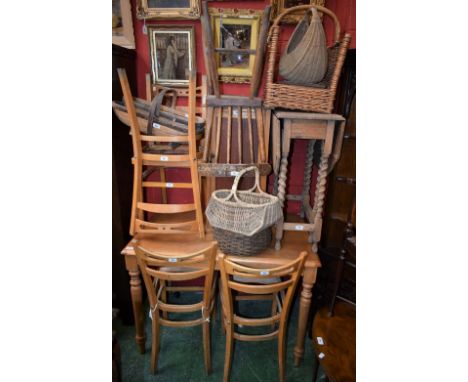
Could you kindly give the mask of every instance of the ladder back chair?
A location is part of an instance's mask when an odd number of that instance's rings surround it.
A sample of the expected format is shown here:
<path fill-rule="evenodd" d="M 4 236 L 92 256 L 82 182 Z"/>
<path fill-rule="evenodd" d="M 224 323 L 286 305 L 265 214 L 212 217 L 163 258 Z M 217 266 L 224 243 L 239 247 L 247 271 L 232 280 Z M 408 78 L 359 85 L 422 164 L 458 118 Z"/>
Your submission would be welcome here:
<path fill-rule="evenodd" d="M 134 100 L 131 93 L 126 73 L 124 69 L 117 69 L 124 96 L 124 101 L 129 114 L 134 156 L 133 160 L 134 168 L 134 177 L 130 232 L 132 236 L 137 234 L 176 233 L 198 232 L 199 236 L 203 238 L 205 234 L 200 194 L 200 183 L 198 175 L 195 122 L 196 94 L 195 71 L 190 72 L 189 82 L 188 135 L 149 135 L 141 129 L 137 117 Z M 156 203 L 144 202 L 143 188 L 175 188 L 192 189 L 193 203 L 178 204 Z M 191 182 L 166 182 L 164 178 L 159 181 L 146 181 L 147 177 L 156 169 L 161 167 L 168 168 L 190 168 Z M 175 149 L 160 149 L 154 143 L 181 145 Z"/>
<path fill-rule="evenodd" d="M 188 327 L 201 325 L 203 330 L 203 342 L 205 370 L 208 375 L 211 371 L 210 328 L 210 316 L 213 311 L 216 281 L 214 276 L 217 248 L 214 242 L 208 243 L 207 247 L 191 253 L 178 254 L 168 253 L 158 253 L 142 247 L 137 242 L 134 248 L 141 273 L 148 293 L 150 305 L 150 313 L 152 320 L 152 337 L 151 370 L 152 374 L 156 373 L 159 351 L 160 325 L 174 327 Z M 172 304 L 167 302 L 167 295 L 171 292 L 203 292 L 202 300 L 193 304 Z M 190 313 L 192 312 L 201 312 L 201 318 L 186 320 L 173 320 L 169 318 L 168 313 Z M 204 276 L 204 287 L 194 286 L 168 286 L 169 282 L 195 280 Z"/>
<path fill-rule="evenodd" d="M 226 347 L 224 371 L 224 382 L 229 382 L 234 340 L 247 341 L 263 341 L 278 338 L 279 382 L 285 382 L 285 352 L 286 348 L 285 337 L 288 318 L 294 293 L 303 270 L 307 253 L 303 251 L 297 259 L 278 268 L 262 269 L 247 267 L 231 260 L 222 253 L 219 260 L 221 279 L 221 298 L 223 318 L 223 323 L 226 333 Z M 235 300 L 263 300 L 272 299 L 272 312 L 271 316 L 260 318 L 247 318 L 235 312 Z M 246 334 L 238 332 L 234 326 L 253 327 L 269 327 L 272 331 L 265 334 Z M 232 295 L 239 292 L 243 294 L 236 298 Z M 268 279 L 270 283 L 263 283 Z"/>

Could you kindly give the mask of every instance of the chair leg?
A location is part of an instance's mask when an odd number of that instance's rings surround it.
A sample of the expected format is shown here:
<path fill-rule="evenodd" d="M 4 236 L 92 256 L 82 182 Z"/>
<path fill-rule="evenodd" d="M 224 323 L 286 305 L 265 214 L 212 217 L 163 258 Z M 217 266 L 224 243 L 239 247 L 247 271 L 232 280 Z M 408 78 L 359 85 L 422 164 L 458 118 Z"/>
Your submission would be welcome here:
<path fill-rule="evenodd" d="M 205 371 L 208 376 L 211 372 L 211 346 L 210 329 L 210 325 L 209 321 L 207 321 L 202 324 L 203 330 L 203 341 L 204 353 Z"/>
<path fill-rule="evenodd" d="M 167 292 L 165 288 L 167 285 L 165 280 L 160 280 L 160 281 L 161 284 L 164 288 L 161 294 L 161 301 L 164 301 L 162 302 L 167 303 Z M 162 315 L 164 319 L 168 319 L 168 312 L 164 311 L 163 310 Z"/>
<path fill-rule="evenodd" d="M 274 293 L 273 296 L 272 304 L 271 315 L 273 316 L 277 313 L 278 305 L 277 301 L 278 295 L 278 293 Z M 271 329 L 274 330 L 276 323 L 274 323 L 271 325 Z"/>
<path fill-rule="evenodd" d="M 286 347 L 285 340 L 285 328 L 283 324 L 280 328 L 278 335 L 278 351 L 279 373 L 279 381 L 281 382 L 285 382 L 285 351 Z"/>
<path fill-rule="evenodd" d="M 158 312 L 157 308 L 155 313 L 153 313 L 152 324 L 152 340 L 151 363 L 151 374 L 156 374 L 159 351 L 159 339 L 160 333 L 159 314 L 159 310 Z"/>
<path fill-rule="evenodd" d="M 234 340 L 233 335 L 233 329 L 232 324 L 229 326 L 226 325 L 226 351 L 225 355 L 224 372 L 223 382 L 229 382 L 230 377 L 230 373 L 232 358 L 233 344 Z"/>

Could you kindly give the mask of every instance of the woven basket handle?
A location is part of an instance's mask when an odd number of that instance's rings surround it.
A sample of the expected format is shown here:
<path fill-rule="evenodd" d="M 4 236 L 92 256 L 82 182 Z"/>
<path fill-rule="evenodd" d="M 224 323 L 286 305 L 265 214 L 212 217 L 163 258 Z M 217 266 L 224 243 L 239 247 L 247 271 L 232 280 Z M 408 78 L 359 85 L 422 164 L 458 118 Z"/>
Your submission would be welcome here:
<path fill-rule="evenodd" d="M 175 107 L 177 95 L 177 90 L 169 88 L 164 88 L 152 101 L 149 110 L 149 114 L 147 128 L 147 135 L 152 135 L 153 123 L 154 117 L 158 117 L 160 113 L 160 109 L 165 95 L 169 92 L 173 93 L 172 107 Z"/>
<path fill-rule="evenodd" d="M 335 33 L 334 37 L 335 43 L 339 43 L 340 31 L 340 24 L 338 19 L 336 15 L 330 10 L 324 7 L 317 5 L 300 5 L 302 6 L 297 6 L 289 8 L 279 15 L 275 20 L 272 26 L 277 28 L 282 18 L 291 13 L 299 11 L 306 11 L 310 10 L 314 8 L 318 11 L 328 15 L 333 19 L 335 26 Z M 273 33 L 271 32 L 276 28 L 271 28 L 269 33 Z"/>
<path fill-rule="evenodd" d="M 260 176 L 258 168 L 255 166 L 251 166 L 240 170 L 234 181 L 232 186 L 231 191 L 227 197 L 222 200 L 229 200 L 232 196 L 240 205 L 249 206 L 251 205 L 240 200 L 237 196 L 238 189 L 238 185 L 240 180 L 244 174 L 250 171 L 255 171 L 255 185 L 251 189 L 244 191 L 238 191 L 241 192 L 251 192 L 258 188 L 259 193 L 269 195 L 260 188 Z"/>

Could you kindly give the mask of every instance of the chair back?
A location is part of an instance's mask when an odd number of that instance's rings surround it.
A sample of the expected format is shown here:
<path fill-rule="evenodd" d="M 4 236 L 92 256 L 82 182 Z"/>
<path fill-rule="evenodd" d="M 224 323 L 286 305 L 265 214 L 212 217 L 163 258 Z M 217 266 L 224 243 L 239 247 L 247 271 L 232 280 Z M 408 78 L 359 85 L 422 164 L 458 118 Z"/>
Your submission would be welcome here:
<path fill-rule="evenodd" d="M 207 247 L 195 252 L 180 254 L 165 254 L 157 252 L 141 247 L 138 243 L 134 246 L 138 264 L 148 293 L 152 316 L 153 319 L 159 319 L 161 324 L 168 326 L 191 326 L 200 324 L 208 319 L 213 305 L 214 273 L 216 257 L 216 245 L 213 241 L 212 243 L 207 243 Z M 178 287 L 168 287 L 166 281 L 185 281 L 197 279 L 204 276 L 204 284 L 202 288 L 193 287 L 191 290 L 196 291 L 203 291 L 203 300 L 195 304 L 186 305 L 176 304 L 170 304 L 160 299 L 161 295 L 165 290 L 170 291 L 177 291 Z M 186 313 L 201 310 L 202 317 L 195 320 L 175 321 L 159 318 L 159 310 L 165 312 Z M 187 290 L 187 287 L 181 287 L 180 290 Z"/>
<path fill-rule="evenodd" d="M 305 260 L 307 253 L 303 252 L 296 260 L 276 268 L 253 268 L 245 266 L 228 258 L 224 255 L 220 255 L 220 266 L 222 293 L 221 297 L 222 301 L 224 318 L 225 325 L 264 326 L 273 325 L 279 322 L 279 329 L 268 334 L 256 335 L 247 335 L 234 332 L 234 338 L 241 340 L 253 341 L 266 340 L 277 336 L 279 331 L 283 331 L 287 320 L 293 296 L 304 267 Z M 240 316 L 234 311 L 233 296 L 233 291 L 242 293 L 246 295 L 244 299 L 249 299 L 248 295 L 254 295 L 251 299 L 257 299 L 271 295 L 273 299 L 278 299 L 279 312 L 272 312 L 271 316 L 260 318 L 248 318 Z M 283 301 L 279 300 L 280 295 Z"/>

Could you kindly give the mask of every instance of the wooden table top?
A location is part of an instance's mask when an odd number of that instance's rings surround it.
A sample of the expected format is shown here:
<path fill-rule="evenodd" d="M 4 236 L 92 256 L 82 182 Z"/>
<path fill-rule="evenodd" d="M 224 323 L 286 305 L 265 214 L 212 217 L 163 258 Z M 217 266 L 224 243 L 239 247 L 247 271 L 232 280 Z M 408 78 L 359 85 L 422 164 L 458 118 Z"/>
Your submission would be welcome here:
<path fill-rule="evenodd" d="M 317 312 L 314 319 L 312 332 L 314 349 L 321 365 L 329 379 L 334 382 L 356 382 L 356 323 L 355 308 L 353 305 L 342 302 L 338 302 L 335 306 L 333 317 L 328 317 L 328 307 L 324 307 Z M 317 337 L 322 337 L 324 344 L 319 344 Z"/>
<path fill-rule="evenodd" d="M 321 265 L 318 255 L 312 251 L 311 246 L 307 241 L 307 232 L 291 231 L 286 232 L 282 241 L 282 248 L 278 252 L 274 248 L 274 236 L 269 248 L 257 255 L 253 256 L 230 256 L 230 258 L 238 262 L 255 267 L 270 266 L 279 266 L 295 259 L 303 252 L 307 252 L 308 255 L 305 266 L 308 268 L 319 268 Z M 166 254 L 180 254 L 181 251 L 188 252 L 194 252 L 202 249 L 213 241 L 213 237 L 212 233 L 209 229 L 205 239 L 200 239 L 197 234 L 164 234 L 152 235 L 147 237 L 141 236 L 136 238 L 140 243 L 141 246 L 154 251 L 160 251 Z M 122 251 L 123 255 L 135 256 L 133 248 L 133 238 Z M 223 253 L 219 250 L 219 254 Z"/>

